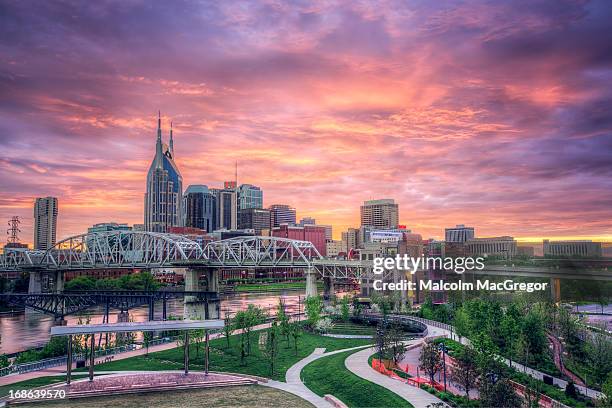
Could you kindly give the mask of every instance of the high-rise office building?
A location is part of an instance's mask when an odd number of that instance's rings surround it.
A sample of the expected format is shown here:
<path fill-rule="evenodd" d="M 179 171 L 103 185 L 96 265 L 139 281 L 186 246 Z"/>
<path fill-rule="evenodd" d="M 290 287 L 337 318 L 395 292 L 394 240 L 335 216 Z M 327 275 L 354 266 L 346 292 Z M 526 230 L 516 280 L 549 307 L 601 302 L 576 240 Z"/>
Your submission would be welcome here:
<path fill-rule="evenodd" d="M 39 250 L 47 250 L 53 247 L 56 242 L 57 225 L 58 205 L 58 201 L 56 197 L 36 198 L 34 209 L 34 249 Z"/>
<path fill-rule="evenodd" d="M 349 228 L 346 232 L 342 232 L 342 251 L 348 255 L 350 251 L 359 247 L 359 229 Z"/>
<path fill-rule="evenodd" d="M 475 234 L 474 233 L 474 227 L 467 227 L 462 224 L 460 224 L 453 228 L 445 228 L 445 242 L 465 242 L 474 238 Z"/>
<path fill-rule="evenodd" d="M 248 184 L 242 184 L 238 189 L 238 209 L 260 208 L 259 209 L 263 208 L 263 192 L 260 187 Z"/>
<path fill-rule="evenodd" d="M 280 204 L 274 204 L 269 207 L 271 218 L 271 228 L 278 227 L 282 224 L 296 225 L 296 210 L 288 205 Z"/>
<path fill-rule="evenodd" d="M 206 185 L 190 185 L 186 190 L 184 194 L 184 213 L 185 219 L 184 223 L 186 227 L 196 228 L 210 233 L 216 230 L 216 197 L 211 193 Z"/>
<path fill-rule="evenodd" d="M 147 184 L 145 198 L 145 217 L 144 222 L 146 231 L 161 232 L 166 232 L 168 227 L 181 226 L 183 221 L 182 213 L 182 177 L 174 160 L 172 125 L 171 126 L 169 144 L 162 143 L 161 117 L 159 115 L 158 122 L 156 149 L 156 153 L 147 175 Z"/>
<path fill-rule="evenodd" d="M 216 217 L 217 229 L 237 230 L 237 193 L 235 189 L 224 189 L 217 192 L 216 203 Z"/>
<path fill-rule="evenodd" d="M 361 217 L 361 226 L 363 227 L 367 226 L 379 229 L 384 229 L 397 228 L 399 221 L 399 217 L 398 204 L 395 203 L 393 199 L 381 199 L 379 200 L 373 200 L 365 201 L 363 205 L 360 207 Z"/>
<path fill-rule="evenodd" d="M 243 209 L 238 209 L 238 230 L 254 229 L 256 235 L 261 235 L 262 230 L 270 230 L 270 211 L 266 209 L 256 208 L 247 208 Z"/>
<path fill-rule="evenodd" d="M 517 243 L 512 236 L 502 236 L 500 237 L 474 238 L 465 242 L 466 250 L 467 254 L 474 255 L 482 255 L 503 257 L 508 259 L 514 257 L 517 252 Z"/>
<path fill-rule="evenodd" d="M 91 227 L 88 228 L 88 233 L 106 232 L 115 231 L 129 231 L 133 229 L 126 223 L 106 222 L 108 223 L 101 223 L 95 224 Z"/>

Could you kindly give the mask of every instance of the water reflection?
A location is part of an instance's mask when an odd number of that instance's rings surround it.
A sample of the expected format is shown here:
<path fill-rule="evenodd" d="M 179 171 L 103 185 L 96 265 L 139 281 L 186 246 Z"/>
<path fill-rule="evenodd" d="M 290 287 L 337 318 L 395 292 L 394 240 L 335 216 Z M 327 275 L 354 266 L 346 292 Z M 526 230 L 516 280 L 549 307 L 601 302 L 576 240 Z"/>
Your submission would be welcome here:
<path fill-rule="evenodd" d="M 0 316 L 0 332 L 1 338 L 0 353 L 13 353 L 46 344 L 49 338 L 49 331 L 53 324 L 53 317 L 38 312 L 28 311 L 21 314 L 9 316 Z M 303 312 L 303 302 L 305 293 L 301 291 L 286 291 L 273 293 L 246 293 L 223 296 L 221 302 L 221 318 L 227 313 L 233 314 L 240 310 L 246 309 L 250 303 L 266 309 L 271 315 L 275 315 L 277 305 L 280 297 L 282 298 L 288 313 Z M 183 317 L 183 299 L 172 299 L 167 301 L 167 316 Z M 101 306 L 91 309 L 84 313 L 90 316 L 90 324 L 103 323 L 104 308 Z M 136 322 L 146 321 L 148 317 L 148 308 L 145 306 L 129 310 L 130 316 Z M 162 305 L 159 301 L 155 306 L 155 319 L 162 320 Z M 65 317 L 68 325 L 76 325 L 80 317 L 75 315 Z M 111 310 L 110 317 L 110 323 L 117 322 L 118 310 Z"/>

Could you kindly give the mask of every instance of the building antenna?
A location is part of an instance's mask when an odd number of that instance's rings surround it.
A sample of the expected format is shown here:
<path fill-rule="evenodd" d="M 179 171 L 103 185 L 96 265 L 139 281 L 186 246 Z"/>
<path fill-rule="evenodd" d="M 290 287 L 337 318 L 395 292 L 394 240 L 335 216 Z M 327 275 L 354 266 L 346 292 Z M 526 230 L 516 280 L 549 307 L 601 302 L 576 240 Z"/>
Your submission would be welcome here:
<path fill-rule="evenodd" d="M 9 228 L 7 231 L 8 238 L 7 239 L 7 243 L 12 244 L 14 244 L 19 243 L 19 239 L 18 234 L 22 231 L 19 229 L 20 219 L 19 221 L 19 216 L 13 216 L 10 221 L 8 221 Z"/>

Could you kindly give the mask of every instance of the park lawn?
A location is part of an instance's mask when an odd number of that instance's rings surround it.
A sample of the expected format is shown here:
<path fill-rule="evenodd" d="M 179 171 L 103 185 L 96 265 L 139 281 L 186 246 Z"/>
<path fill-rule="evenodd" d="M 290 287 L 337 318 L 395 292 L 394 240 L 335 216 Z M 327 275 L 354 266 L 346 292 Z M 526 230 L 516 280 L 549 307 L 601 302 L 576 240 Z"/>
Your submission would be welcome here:
<path fill-rule="evenodd" d="M 9 395 L 10 390 L 16 391 L 17 390 L 25 390 L 44 386 L 57 383 L 66 382 L 66 376 L 47 376 L 45 377 L 40 377 L 22 381 L 8 385 L 0 386 L 0 397 L 3 397 Z M 88 375 L 74 375 L 72 379 L 76 379 L 85 377 Z"/>
<path fill-rule="evenodd" d="M 258 344 L 259 336 L 264 330 L 252 332 L 251 345 L 251 354 L 245 358 L 244 365 L 240 360 L 240 335 L 234 335 L 230 337 L 230 347 L 227 349 L 226 338 L 218 338 L 210 341 L 210 361 L 209 370 L 214 371 L 241 373 L 270 378 L 281 381 L 285 381 L 285 372 L 295 363 L 311 354 L 315 348 L 324 348 L 329 351 L 371 344 L 373 340 L 367 339 L 341 339 L 322 336 L 304 332 L 298 340 L 298 351 L 296 355 L 292 340 L 289 349 L 284 338 L 281 339 L 279 346 L 279 353 L 275 363 L 275 373 L 271 374 L 269 362 L 259 349 Z M 151 353 L 147 356 L 139 356 L 96 365 L 96 371 L 152 370 L 181 370 L 183 366 L 183 347 Z M 203 343 L 198 352 L 195 344 L 190 344 L 190 369 L 201 371 L 204 367 L 204 349 Z"/>
<path fill-rule="evenodd" d="M 320 397 L 330 393 L 350 407 L 412 407 L 411 404 L 398 395 L 387 389 L 355 375 L 346 368 L 345 362 L 346 357 L 360 350 L 351 350 L 315 360 L 302 369 L 301 378 L 305 385 Z"/>

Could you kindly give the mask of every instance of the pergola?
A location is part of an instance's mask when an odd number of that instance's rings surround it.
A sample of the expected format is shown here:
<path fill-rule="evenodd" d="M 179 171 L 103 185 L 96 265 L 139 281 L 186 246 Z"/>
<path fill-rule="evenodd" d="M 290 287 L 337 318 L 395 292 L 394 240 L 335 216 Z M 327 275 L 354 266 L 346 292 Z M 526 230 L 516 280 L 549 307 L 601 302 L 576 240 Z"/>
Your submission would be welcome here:
<path fill-rule="evenodd" d="M 93 381 L 94 374 L 95 342 L 95 334 L 104 333 L 144 332 L 153 331 L 176 330 L 184 331 L 184 371 L 186 376 L 188 374 L 189 358 L 189 330 L 194 330 L 205 329 L 205 373 L 208 374 L 209 358 L 209 330 L 220 329 L 224 327 L 224 320 L 185 320 L 167 321 L 130 322 L 120 323 L 98 324 L 81 325 L 71 326 L 58 326 L 52 327 L 50 332 L 51 336 L 68 336 L 67 374 L 66 383 L 69 385 L 71 381 L 71 377 L 73 353 L 72 339 L 74 335 L 78 335 L 87 334 L 91 335 L 91 348 L 89 368 L 89 380 Z"/>

